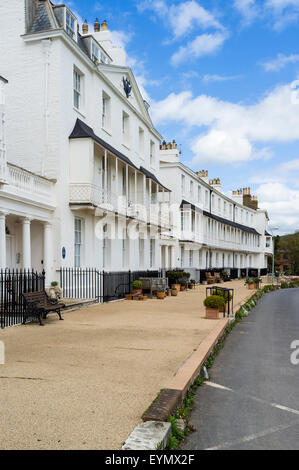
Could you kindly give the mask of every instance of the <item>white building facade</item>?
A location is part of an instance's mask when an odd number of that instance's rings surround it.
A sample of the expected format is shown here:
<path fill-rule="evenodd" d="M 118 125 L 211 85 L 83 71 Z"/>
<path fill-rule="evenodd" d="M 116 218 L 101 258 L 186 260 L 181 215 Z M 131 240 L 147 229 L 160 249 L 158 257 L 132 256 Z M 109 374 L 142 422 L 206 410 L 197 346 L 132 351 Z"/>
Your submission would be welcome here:
<path fill-rule="evenodd" d="M 55 5 L 49 0 L 12 0 L 0 2 L 0 56 L 6 59 L 1 61 L 0 98 L 0 268 L 46 270 L 47 284 L 59 278 L 59 268 L 94 268 L 107 271 L 138 271 L 181 268 L 186 269 L 198 280 L 200 269 L 221 268 L 255 268 L 261 270 L 267 266 L 267 256 L 272 252 L 271 239 L 265 236 L 267 228 L 267 213 L 243 206 L 236 195 L 229 198 L 223 194 L 217 181 L 212 184 L 205 175 L 195 173 L 182 164 L 175 144 L 160 148 L 161 136 L 154 127 L 149 114 L 149 106 L 143 99 L 131 69 L 126 66 L 125 52 L 114 45 L 106 22 L 95 22 L 91 30 L 85 22 L 80 33 L 76 16 L 64 5 Z M 4 92 L 7 100 L 4 109 Z"/>
<path fill-rule="evenodd" d="M 173 240 L 167 235 L 161 235 L 161 247 L 163 267 L 166 269 L 174 267 L 167 264 L 167 259 L 162 255 L 172 246 L 174 250 L 177 266 L 191 273 L 195 280 L 199 280 L 201 270 L 236 270 L 237 276 L 252 271 L 262 273 L 267 270 L 268 256 L 272 255 L 272 239 L 267 230 L 269 219 L 266 211 L 259 210 L 257 200 L 249 194 L 249 189 L 236 192 L 229 197 L 223 193 L 219 178 L 211 180 L 207 171 L 194 172 L 180 162 L 180 153 L 175 142 L 167 144 L 163 143 L 160 150 L 160 169 L 161 181 L 167 183 L 172 192 L 172 200 Z M 243 195 L 248 202 L 252 207 L 244 205 Z"/>
<path fill-rule="evenodd" d="M 1 267 L 47 269 L 49 281 L 55 279 L 60 267 L 94 267 L 107 270 L 154 270 L 160 267 L 159 232 L 170 229 L 168 205 L 170 191 L 159 182 L 159 148 L 161 136 L 154 128 L 148 112 L 148 106 L 141 95 L 132 72 L 125 64 L 124 50 L 114 47 L 105 21 L 100 25 L 97 20 L 90 35 L 86 23 L 80 35 L 76 16 L 64 6 L 55 6 L 48 0 L 12 0 L 0 4 L 0 52 L 5 51 L 5 60 L 1 65 L 1 73 L 9 79 L 6 89 L 7 178 L 1 192 L 2 228 L 14 238 L 11 242 L 7 235 L 4 246 Z M 25 192 L 28 203 L 30 198 L 34 200 L 24 216 L 21 209 L 13 210 L 6 200 L 10 198 L 25 200 Z M 49 257 L 52 261 L 49 274 Z"/>

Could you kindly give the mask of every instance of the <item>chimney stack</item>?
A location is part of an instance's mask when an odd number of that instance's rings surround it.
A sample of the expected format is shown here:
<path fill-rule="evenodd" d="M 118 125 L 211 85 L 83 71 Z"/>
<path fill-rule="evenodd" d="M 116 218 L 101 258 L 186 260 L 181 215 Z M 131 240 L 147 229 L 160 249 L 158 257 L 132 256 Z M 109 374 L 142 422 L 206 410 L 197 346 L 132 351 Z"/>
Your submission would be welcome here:
<path fill-rule="evenodd" d="M 108 24 L 106 20 L 104 20 L 102 24 L 102 31 L 108 31 Z"/>
<path fill-rule="evenodd" d="M 86 19 L 82 25 L 82 29 L 83 35 L 87 35 L 88 33 L 88 24 Z"/>
<path fill-rule="evenodd" d="M 94 32 L 100 32 L 101 25 L 100 24 L 98 18 L 96 18 L 94 25 Z"/>

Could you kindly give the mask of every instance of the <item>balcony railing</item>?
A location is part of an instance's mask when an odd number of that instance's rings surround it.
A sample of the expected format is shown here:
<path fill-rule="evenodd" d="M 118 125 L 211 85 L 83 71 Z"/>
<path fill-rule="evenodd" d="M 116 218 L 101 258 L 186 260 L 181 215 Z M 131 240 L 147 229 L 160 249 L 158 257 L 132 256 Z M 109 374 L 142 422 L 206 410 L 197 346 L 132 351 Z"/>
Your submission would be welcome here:
<path fill-rule="evenodd" d="M 15 193 L 28 197 L 32 199 L 36 197 L 44 202 L 54 205 L 54 188 L 55 182 L 46 178 L 37 175 L 19 167 L 8 163 L 6 171 L 6 182 L 5 191 L 11 193 Z"/>
<path fill-rule="evenodd" d="M 159 203 L 153 204 L 149 207 L 145 206 L 142 202 L 135 202 L 131 197 L 128 199 L 124 196 L 117 195 L 109 191 L 105 191 L 97 185 L 88 183 L 72 183 L 70 186 L 70 202 L 73 204 L 91 204 L 96 207 L 109 211 L 124 215 L 128 217 L 135 218 L 141 221 L 166 228 L 170 228 L 170 216 L 169 211 L 164 207 L 160 207 Z M 136 197 L 140 196 L 138 192 Z"/>

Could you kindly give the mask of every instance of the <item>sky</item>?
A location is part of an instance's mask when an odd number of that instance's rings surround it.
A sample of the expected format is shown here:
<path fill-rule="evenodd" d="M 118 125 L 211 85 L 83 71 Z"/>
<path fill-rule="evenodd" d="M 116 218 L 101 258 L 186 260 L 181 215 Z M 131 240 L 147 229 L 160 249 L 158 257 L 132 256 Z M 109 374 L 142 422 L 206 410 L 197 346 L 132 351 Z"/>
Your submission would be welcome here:
<path fill-rule="evenodd" d="M 127 53 L 127 63 L 132 68 L 144 98 L 149 102 L 151 116 L 156 127 L 167 141 L 175 139 L 182 149 L 182 162 L 196 170 L 208 170 L 211 178 L 220 177 L 224 192 L 250 186 L 253 193 L 259 197 L 260 207 L 268 211 L 270 218 L 270 227 L 278 229 L 275 233 L 291 233 L 299 229 L 299 7 L 299 0 L 130 0 L 70 0 L 65 3 L 81 18 L 92 24 L 96 18 L 108 21 L 109 29 L 114 32 L 115 41 L 123 46 Z"/>

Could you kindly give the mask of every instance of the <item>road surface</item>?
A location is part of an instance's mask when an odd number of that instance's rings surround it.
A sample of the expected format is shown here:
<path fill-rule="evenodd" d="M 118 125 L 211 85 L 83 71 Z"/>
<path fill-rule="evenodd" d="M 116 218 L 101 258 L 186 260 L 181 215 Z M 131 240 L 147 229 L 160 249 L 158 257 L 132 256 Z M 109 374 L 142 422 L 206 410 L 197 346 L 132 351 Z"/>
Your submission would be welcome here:
<path fill-rule="evenodd" d="M 287 289 L 264 295 L 257 306 L 243 322 L 238 324 L 226 340 L 224 348 L 217 357 L 210 371 L 210 380 L 197 390 L 191 422 L 196 429 L 181 446 L 186 450 L 200 450 L 205 449 L 222 450 L 226 449 L 255 450 L 299 450 L 299 365 L 292 365 L 291 354 L 295 354 L 295 358 L 299 356 L 291 347 L 294 340 L 299 340 L 299 289 Z"/>

